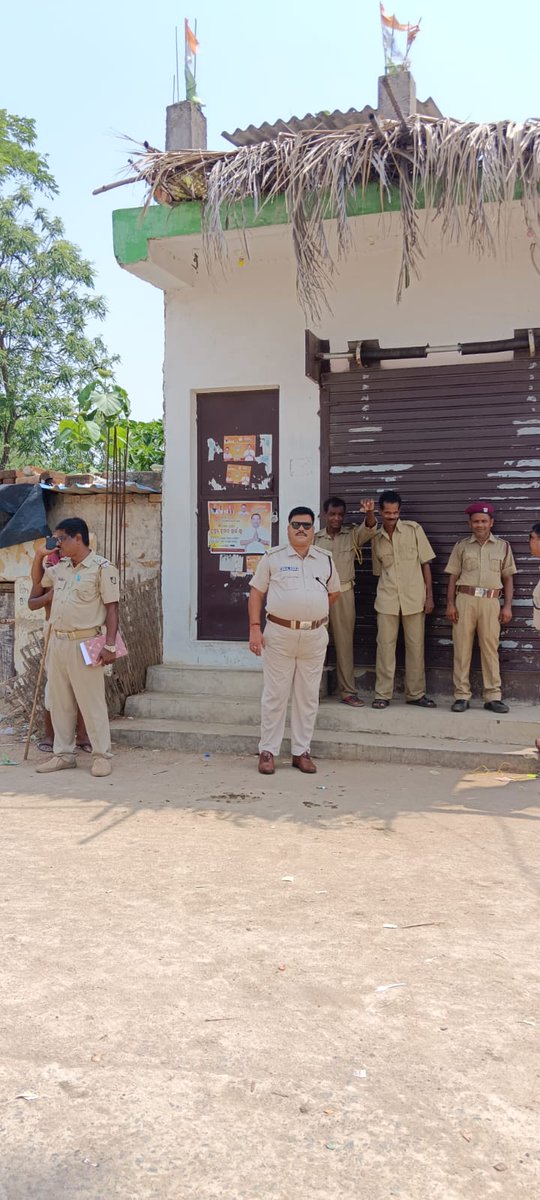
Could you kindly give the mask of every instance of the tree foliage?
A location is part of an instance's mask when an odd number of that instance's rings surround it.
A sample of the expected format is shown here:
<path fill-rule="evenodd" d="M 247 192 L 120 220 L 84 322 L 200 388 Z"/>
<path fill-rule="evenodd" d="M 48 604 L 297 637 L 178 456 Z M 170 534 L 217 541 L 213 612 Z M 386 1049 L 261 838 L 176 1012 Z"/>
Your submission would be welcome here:
<path fill-rule="evenodd" d="M 117 384 L 99 377 L 83 388 L 77 398 L 75 415 L 60 421 L 55 440 L 56 459 L 62 469 L 105 472 L 108 457 L 110 461 L 115 447 L 128 469 L 142 471 L 148 470 L 164 462 L 164 429 L 162 419 L 147 422 L 135 421 L 130 418 L 130 406 L 127 392 Z M 123 457 L 127 445 L 127 460 Z"/>
<path fill-rule="evenodd" d="M 88 336 L 87 323 L 105 317 L 106 307 L 103 298 L 94 294 L 94 269 L 75 246 L 66 239 L 62 222 L 42 207 L 40 192 L 52 197 L 57 190 L 46 161 L 35 149 L 36 134 L 33 121 L 9 115 L 0 109 L 0 467 L 28 462 L 52 462 L 58 421 L 74 417 L 73 396 L 98 372 L 109 373 L 113 363 L 101 338 Z"/>

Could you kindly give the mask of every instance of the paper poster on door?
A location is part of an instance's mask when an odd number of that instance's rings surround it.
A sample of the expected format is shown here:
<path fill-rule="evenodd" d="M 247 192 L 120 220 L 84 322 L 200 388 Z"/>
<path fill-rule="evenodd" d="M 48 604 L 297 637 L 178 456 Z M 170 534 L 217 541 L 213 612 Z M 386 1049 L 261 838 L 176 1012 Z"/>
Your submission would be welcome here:
<path fill-rule="evenodd" d="M 225 462 L 248 463 L 254 462 L 256 458 L 256 434 L 248 435 L 225 435 L 223 441 L 223 457 Z"/>
<path fill-rule="evenodd" d="M 237 575 L 239 574 L 243 574 L 243 556 L 240 554 L 221 554 L 219 560 L 219 571 Z"/>
<path fill-rule="evenodd" d="M 272 472 L 272 434 L 259 434 L 259 440 L 260 448 L 259 453 L 256 457 L 256 462 L 261 465 L 264 465 L 265 469 L 266 475 L 270 476 Z"/>
<path fill-rule="evenodd" d="M 234 464 L 228 463 L 226 471 L 226 484 L 233 484 L 246 487 L 250 487 L 251 475 L 251 464 Z"/>
<path fill-rule="evenodd" d="M 271 544 L 272 503 L 267 501 L 227 501 L 208 501 L 208 545 L 211 553 L 220 554 L 236 552 L 251 555 L 262 555 Z"/>
<path fill-rule="evenodd" d="M 254 574 L 260 561 L 260 557 L 257 555 L 253 555 L 251 554 L 246 556 L 245 564 L 245 568 L 246 574 L 250 575 Z"/>

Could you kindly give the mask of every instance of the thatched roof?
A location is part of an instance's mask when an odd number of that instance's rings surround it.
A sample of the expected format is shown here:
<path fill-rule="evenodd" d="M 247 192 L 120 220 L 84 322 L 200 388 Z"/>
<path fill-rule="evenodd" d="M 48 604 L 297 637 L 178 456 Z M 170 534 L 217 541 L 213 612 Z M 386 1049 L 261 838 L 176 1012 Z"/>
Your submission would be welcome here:
<path fill-rule="evenodd" d="M 397 290 L 398 300 L 414 272 L 418 277 L 425 246 L 420 223 L 420 209 L 433 208 L 446 241 L 464 240 L 475 253 L 495 252 L 506 231 L 504 217 L 509 202 L 519 196 L 534 263 L 534 250 L 540 234 L 540 120 L 475 124 L 446 119 L 436 120 L 416 115 L 404 121 L 376 121 L 335 132 L 316 131 L 280 134 L 275 140 L 234 150 L 162 152 L 143 146 L 130 160 L 131 177 L 146 183 L 146 201 L 174 204 L 192 200 L 202 201 L 204 246 L 208 261 L 225 261 L 227 253 L 224 231 L 230 206 L 251 199 L 257 212 L 280 195 L 285 198 L 297 265 L 297 291 L 302 308 L 314 319 L 320 318 L 336 268 L 327 239 L 325 220 L 336 219 L 338 258 L 349 252 L 351 237 L 349 214 L 372 183 L 378 185 L 382 210 L 393 189 L 398 191 L 402 230 L 402 258 Z M 485 206 L 498 205 L 495 214 Z"/>

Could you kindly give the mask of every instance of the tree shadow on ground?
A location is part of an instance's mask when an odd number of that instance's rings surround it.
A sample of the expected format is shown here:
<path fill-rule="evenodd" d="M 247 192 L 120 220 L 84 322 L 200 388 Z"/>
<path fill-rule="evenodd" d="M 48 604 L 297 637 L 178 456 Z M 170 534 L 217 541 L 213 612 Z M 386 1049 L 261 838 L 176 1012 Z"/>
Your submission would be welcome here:
<path fill-rule="evenodd" d="M 465 772 L 453 769 L 329 760 L 318 762 L 318 774 L 310 776 L 291 769 L 289 760 L 282 760 L 272 778 L 258 775 L 256 755 L 238 756 L 187 754 L 171 751 L 133 750 L 121 748 L 115 753 L 112 776 L 95 780 L 90 774 L 90 760 L 79 755 L 79 769 L 46 775 L 36 775 L 36 766 L 44 759 L 33 750 L 29 762 L 3 768 L 3 807 L 24 795 L 25 808 L 67 804 L 91 805 L 90 825 L 97 828 L 87 836 L 102 836 L 109 829 L 128 820 L 141 810 L 213 813 L 221 819 L 241 825 L 247 821 L 286 822 L 329 829 L 344 823 L 379 823 L 390 831 L 398 816 L 435 814 L 455 817 L 482 816 L 532 822 L 540 821 L 540 790 L 537 776 L 480 770 Z"/>

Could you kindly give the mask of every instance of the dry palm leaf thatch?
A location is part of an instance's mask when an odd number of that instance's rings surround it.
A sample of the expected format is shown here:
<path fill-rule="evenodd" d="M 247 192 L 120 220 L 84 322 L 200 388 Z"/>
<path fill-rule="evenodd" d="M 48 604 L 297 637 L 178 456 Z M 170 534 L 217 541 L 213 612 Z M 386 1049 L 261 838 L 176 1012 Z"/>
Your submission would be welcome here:
<path fill-rule="evenodd" d="M 169 204 L 193 198 L 202 201 L 204 246 L 208 261 L 226 262 L 227 252 L 225 237 L 231 206 L 251 200 L 256 214 L 277 197 L 284 197 L 297 265 L 297 292 L 305 313 L 319 320 L 336 267 L 328 242 L 324 222 L 330 218 L 336 221 L 338 258 L 348 253 L 351 235 L 348 211 L 364 197 L 368 184 L 378 183 L 382 211 L 394 188 L 398 193 L 402 230 L 402 257 L 397 290 L 398 300 L 414 272 L 417 276 L 425 248 L 418 215 L 422 208 L 435 210 L 445 241 L 463 240 L 474 253 L 493 253 L 505 235 L 510 201 L 520 197 L 527 234 L 535 243 L 540 234 L 540 120 L 476 124 L 414 116 L 405 122 L 376 120 L 344 130 L 280 134 L 275 140 L 224 152 L 190 151 L 160 153 L 145 147 L 132 158 L 130 165 L 147 185 L 147 204 L 154 198 Z M 486 205 L 497 205 L 495 215 Z"/>

